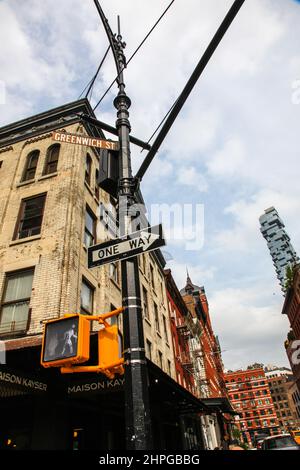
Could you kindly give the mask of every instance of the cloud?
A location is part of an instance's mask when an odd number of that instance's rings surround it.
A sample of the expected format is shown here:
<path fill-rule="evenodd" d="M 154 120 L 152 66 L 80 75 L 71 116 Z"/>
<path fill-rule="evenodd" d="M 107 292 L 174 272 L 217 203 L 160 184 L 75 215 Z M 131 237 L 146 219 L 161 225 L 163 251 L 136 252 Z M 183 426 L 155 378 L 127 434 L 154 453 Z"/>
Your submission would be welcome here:
<path fill-rule="evenodd" d="M 229 351 L 232 340 L 231 354 L 224 357 L 226 365 L 258 361 L 273 362 L 284 353 L 281 340 L 287 329 L 287 325 L 276 321 L 270 325 L 267 320 L 280 305 L 275 306 L 269 292 L 277 292 L 275 274 L 266 244 L 259 231 L 258 218 L 265 208 L 275 205 L 285 223 L 296 249 L 300 248 L 300 228 L 298 222 L 300 191 L 298 170 L 299 164 L 299 106 L 292 104 L 293 82 L 300 78 L 300 65 L 298 52 L 300 9 L 296 2 L 280 0 L 252 0 L 245 3 L 186 103 L 166 138 L 141 186 L 147 204 L 160 202 L 197 205 L 200 196 L 205 208 L 205 244 L 203 249 L 185 250 L 185 240 L 170 242 L 175 276 L 182 285 L 185 281 L 185 264 L 189 265 L 195 284 L 204 284 L 209 295 L 212 319 L 216 316 L 216 325 L 221 340 Z M 95 72 L 108 44 L 99 17 L 92 1 L 65 0 L 58 5 L 54 0 L 3 0 L 0 4 L 1 24 L 0 37 L 0 79 L 6 83 L 6 103 L 0 106 L 0 123 L 5 124 L 76 99 Z M 130 116 L 133 136 L 147 140 L 176 99 L 216 30 L 231 5 L 233 0 L 189 0 L 175 3 L 125 71 L 126 90 L 132 101 Z M 112 27 L 116 32 L 116 13 L 121 15 L 122 33 L 128 45 L 125 50 L 128 59 L 170 1 L 155 0 L 151 2 L 110 0 L 101 4 Z M 100 98 L 115 76 L 115 66 L 110 52 L 94 87 L 92 105 Z M 117 90 L 115 85 L 97 109 L 98 118 L 114 126 L 117 114 L 111 102 Z M 136 172 L 146 153 L 132 146 L 132 162 Z M 242 341 L 236 342 L 234 334 L 239 328 Z M 222 322 L 222 302 L 227 316 L 226 323 Z M 260 336 L 254 325 L 259 325 L 266 336 Z M 191 234 L 195 228 L 192 223 L 187 226 Z M 235 302 L 226 303 L 230 297 L 236 298 Z M 255 296 L 258 291 L 260 296 L 260 304 Z M 253 324 L 247 325 L 248 314 Z M 249 298 L 241 296 L 244 289 Z"/>
<path fill-rule="evenodd" d="M 257 255 L 262 247 L 262 236 L 259 229 L 259 223 L 258 219 L 268 207 L 275 206 L 286 225 L 287 230 L 290 235 L 294 228 L 296 239 L 300 238 L 300 229 L 297 222 L 293 217 L 300 209 L 300 202 L 292 196 L 282 192 L 268 189 L 263 189 L 251 196 L 248 200 L 242 199 L 235 201 L 224 209 L 225 214 L 229 215 L 233 221 L 232 227 L 222 230 L 215 234 L 214 239 L 214 243 L 218 249 L 225 250 L 230 252 L 234 251 L 239 252 L 243 251 Z M 267 247 L 266 252 L 268 255 Z"/>
<path fill-rule="evenodd" d="M 171 269 L 173 277 L 176 281 L 179 290 L 183 288 L 186 284 L 187 274 L 187 268 L 192 281 L 196 284 L 201 286 L 205 284 L 206 281 L 213 279 L 216 272 L 217 268 L 212 266 L 207 269 L 206 267 L 197 264 L 187 263 L 181 263 L 177 260 L 170 260 L 167 265 L 167 268 Z"/>
<path fill-rule="evenodd" d="M 184 167 L 180 167 L 178 171 L 177 181 L 180 185 L 184 185 L 189 186 L 195 189 L 200 192 L 207 192 L 208 190 L 208 185 L 207 181 L 203 175 L 198 172 L 196 168 L 192 166 L 186 166 Z"/>
<path fill-rule="evenodd" d="M 243 172 L 247 165 L 247 162 L 245 150 L 243 142 L 237 137 L 233 137 L 223 143 L 223 148 L 218 151 L 214 154 L 212 156 L 207 163 L 209 173 L 216 177 L 221 178 L 229 178 L 240 177 L 240 173 Z"/>
<path fill-rule="evenodd" d="M 282 365 L 288 365 L 288 360 L 283 345 L 289 325 L 286 317 L 281 315 L 282 301 L 275 296 L 273 301 L 269 297 L 266 302 L 262 301 L 268 286 L 255 284 L 247 288 L 239 289 L 228 288 L 214 293 L 209 299 L 209 305 L 214 327 L 216 334 L 220 333 L 221 348 L 225 350 L 223 358 L 226 367 L 235 369 L 245 367 L 253 362 L 275 363 Z"/>

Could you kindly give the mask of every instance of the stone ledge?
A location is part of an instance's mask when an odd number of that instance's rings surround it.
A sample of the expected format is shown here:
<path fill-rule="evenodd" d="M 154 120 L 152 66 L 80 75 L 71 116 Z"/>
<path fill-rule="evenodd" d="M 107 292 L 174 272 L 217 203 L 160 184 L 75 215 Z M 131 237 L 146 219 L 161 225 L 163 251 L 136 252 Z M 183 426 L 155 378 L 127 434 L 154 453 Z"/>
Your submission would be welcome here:
<path fill-rule="evenodd" d="M 38 346 L 42 344 L 42 336 L 41 334 L 36 336 L 31 336 L 19 338 L 4 340 L 5 346 L 6 351 L 12 350 L 23 349 L 29 347 L 33 347 Z"/>

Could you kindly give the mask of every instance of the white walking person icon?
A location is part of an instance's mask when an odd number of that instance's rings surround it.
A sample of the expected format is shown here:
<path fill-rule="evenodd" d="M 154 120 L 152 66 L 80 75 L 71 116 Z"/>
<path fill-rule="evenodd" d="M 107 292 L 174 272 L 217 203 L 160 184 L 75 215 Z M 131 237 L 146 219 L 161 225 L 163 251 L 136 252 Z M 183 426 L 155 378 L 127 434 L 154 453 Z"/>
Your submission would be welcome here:
<path fill-rule="evenodd" d="M 75 324 L 72 324 L 72 327 L 64 333 L 64 344 L 62 352 L 63 357 L 65 354 L 73 355 L 74 351 L 74 344 L 72 341 L 73 338 L 76 345 L 77 340 L 77 336 L 75 333 Z"/>

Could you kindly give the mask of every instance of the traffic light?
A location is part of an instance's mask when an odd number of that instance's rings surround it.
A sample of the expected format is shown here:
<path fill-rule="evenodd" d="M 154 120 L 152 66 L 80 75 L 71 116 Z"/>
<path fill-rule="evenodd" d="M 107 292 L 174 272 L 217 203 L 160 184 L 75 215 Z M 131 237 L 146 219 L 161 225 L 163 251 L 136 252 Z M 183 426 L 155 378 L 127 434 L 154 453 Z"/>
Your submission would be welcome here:
<path fill-rule="evenodd" d="M 112 325 L 104 328 L 98 332 L 98 364 L 101 369 L 106 369 L 110 370 L 116 367 L 120 367 L 120 360 L 122 359 L 123 343 L 122 337 L 120 333 L 117 325 Z M 120 370 L 121 374 L 124 370 Z"/>
<path fill-rule="evenodd" d="M 79 364 L 85 362 L 89 359 L 90 351 L 90 322 L 85 315 L 77 314 L 68 314 L 61 318 L 48 321 L 45 325 L 44 330 L 42 347 L 41 364 L 45 367 L 56 367 L 67 366 L 73 364 Z"/>
<path fill-rule="evenodd" d="M 108 150 L 101 149 L 100 153 L 99 174 L 97 183 L 101 189 L 105 190 L 109 194 L 115 198 L 117 197 L 118 184 L 119 174 L 118 151 Z"/>

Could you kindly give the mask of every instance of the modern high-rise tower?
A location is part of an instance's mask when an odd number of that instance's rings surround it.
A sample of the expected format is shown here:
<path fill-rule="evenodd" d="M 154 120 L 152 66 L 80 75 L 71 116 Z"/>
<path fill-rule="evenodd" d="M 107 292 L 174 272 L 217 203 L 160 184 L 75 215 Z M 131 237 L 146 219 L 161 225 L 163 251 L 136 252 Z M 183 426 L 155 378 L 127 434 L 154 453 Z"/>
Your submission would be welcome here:
<path fill-rule="evenodd" d="M 264 213 L 259 219 L 261 227 L 260 229 L 264 238 L 266 239 L 269 250 L 272 257 L 278 279 L 280 283 L 283 292 L 285 292 L 285 287 L 286 269 L 289 265 L 293 265 L 299 262 L 299 259 L 290 241 L 290 238 L 284 228 L 285 226 L 274 207 L 267 208 Z"/>

